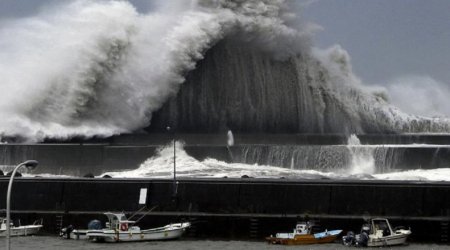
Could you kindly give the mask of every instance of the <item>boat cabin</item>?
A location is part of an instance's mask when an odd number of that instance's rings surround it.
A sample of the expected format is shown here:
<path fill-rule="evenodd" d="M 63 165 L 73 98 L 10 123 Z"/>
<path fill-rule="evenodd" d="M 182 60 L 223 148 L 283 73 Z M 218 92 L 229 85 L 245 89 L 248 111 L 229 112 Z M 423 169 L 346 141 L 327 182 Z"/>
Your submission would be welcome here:
<path fill-rule="evenodd" d="M 0 218 L 1 223 L 0 228 L 0 230 L 6 230 L 7 223 L 7 219 L 5 218 Z M 11 220 L 10 222 L 10 226 L 11 228 L 15 226 L 20 226 L 20 220 L 14 221 Z"/>
<path fill-rule="evenodd" d="M 311 232 L 311 226 L 309 222 L 299 222 L 298 224 L 297 222 L 296 228 L 294 230 L 294 235 L 303 235 L 310 234 Z"/>
<path fill-rule="evenodd" d="M 371 227 L 370 234 L 372 234 L 376 236 L 377 237 L 381 237 L 388 236 L 393 234 L 393 230 L 388 220 L 384 218 L 375 218 L 371 220 Z"/>
<path fill-rule="evenodd" d="M 112 229 L 118 231 L 128 231 L 130 225 L 135 223 L 135 221 L 131 221 L 127 220 L 126 216 L 122 213 L 113 213 L 107 212 L 109 213 L 104 213 L 108 218 L 109 221 L 108 222 L 106 225 L 107 228 Z"/>
<path fill-rule="evenodd" d="M 1 219 L 1 223 L 0 230 L 6 230 L 7 221 L 8 220 L 4 218 L 0 218 Z"/>

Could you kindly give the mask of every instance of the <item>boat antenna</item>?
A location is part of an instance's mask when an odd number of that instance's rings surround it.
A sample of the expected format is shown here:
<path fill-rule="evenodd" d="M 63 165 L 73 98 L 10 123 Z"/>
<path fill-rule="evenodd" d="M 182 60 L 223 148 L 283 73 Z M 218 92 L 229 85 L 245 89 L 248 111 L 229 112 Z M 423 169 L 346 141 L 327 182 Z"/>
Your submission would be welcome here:
<path fill-rule="evenodd" d="M 145 209 L 148 209 L 146 205 L 144 206 L 138 210 L 136 211 L 128 217 L 128 220 L 132 220 L 134 219 L 132 218 L 136 216 Z"/>
<path fill-rule="evenodd" d="M 148 214 L 153 211 L 156 207 L 159 207 L 156 205 L 147 211 L 140 217 L 136 220 L 135 219 L 135 223 L 137 223 Z"/>

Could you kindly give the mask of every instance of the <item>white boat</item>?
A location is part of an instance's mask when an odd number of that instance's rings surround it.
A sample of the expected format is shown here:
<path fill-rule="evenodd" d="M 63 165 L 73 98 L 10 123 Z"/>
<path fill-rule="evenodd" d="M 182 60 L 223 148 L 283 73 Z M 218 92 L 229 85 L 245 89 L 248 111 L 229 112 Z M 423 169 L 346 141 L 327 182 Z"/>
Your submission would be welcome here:
<path fill-rule="evenodd" d="M 106 223 L 106 228 L 100 229 L 87 229 L 86 235 L 90 240 L 94 241 L 117 242 L 142 241 L 157 240 L 166 240 L 175 239 L 181 237 L 186 230 L 191 225 L 190 222 L 169 224 L 165 226 L 156 228 L 141 230 L 139 226 L 134 226 L 135 221 L 127 220 L 126 216 L 122 213 L 108 213 L 110 212 L 104 214 L 108 217 L 109 222 Z"/>
<path fill-rule="evenodd" d="M 10 224 L 10 236 L 24 236 L 33 235 L 37 234 L 42 227 L 43 227 L 42 223 L 42 219 L 36 221 L 31 225 L 26 225 L 22 226 L 22 225 L 17 226 L 13 225 L 13 223 Z M 0 232 L 0 237 L 5 237 L 6 235 L 7 219 L 5 218 L 0 218 L 1 219 Z"/>
<path fill-rule="evenodd" d="M 348 235 L 343 237 L 343 243 L 346 245 L 352 245 L 374 247 L 392 246 L 397 245 L 402 245 L 406 243 L 408 236 L 412 233 L 410 229 L 405 229 L 402 227 L 392 228 L 387 218 L 372 218 L 369 224 L 365 224 L 362 228 L 361 233 L 357 235 L 354 239 Z"/>
<path fill-rule="evenodd" d="M 384 218 L 375 218 L 370 220 L 370 224 L 371 230 L 369 236 L 368 246 L 371 247 L 387 246 L 400 245 L 405 244 L 408 237 L 411 233 L 411 229 L 393 229 L 389 223 L 388 219 Z"/>

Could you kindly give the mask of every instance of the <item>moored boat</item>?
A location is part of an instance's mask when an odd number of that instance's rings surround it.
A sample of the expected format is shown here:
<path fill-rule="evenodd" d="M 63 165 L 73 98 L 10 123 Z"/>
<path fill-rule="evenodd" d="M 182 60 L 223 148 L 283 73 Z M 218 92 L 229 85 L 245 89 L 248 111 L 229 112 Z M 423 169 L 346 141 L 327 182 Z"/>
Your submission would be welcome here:
<path fill-rule="evenodd" d="M 191 225 L 189 222 L 168 224 L 162 227 L 142 230 L 138 226 L 134 226 L 135 221 L 127 220 L 126 216 L 122 213 L 108 213 L 110 212 L 104 214 L 108 217 L 108 221 L 106 224 L 106 228 L 100 229 L 88 229 L 86 233 L 87 238 L 93 241 L 118 242 L 161 240 L 167 240 L 180 238 L 186 230 Z"/>
<path fill-rule="evenodd" d="M 36 221 L 31 225 L 20 225 L 16 226 L 11 223 L 10 228 L 10 236 L 24 236 L 33 235 L 37 234 L 42 227 L 43 227 L 42 223 L 42 219 Z M 0 218 L 1 222 L 0 229 L 0 237 L 5 237 L 6 235 L 7 219 L 3 218 Z"/>
<path fill-rule="evenodd" d="M 374 247 L 388 246 L 401 245 L 405 244 L 408 237 L 412 233 L 410 229 L 406 229 L 403 227 L 397 227 L 393 229 L 387 218 L 374 218 L 369 220 L 369 224 L 364 224 L 362 227 L 361 233 L 354 238 L 351 234 L 343 237 L 343 243 L 346 245 L 352 245 Z"/>
<path fill-rule="evenodd" d="M 316 233 L 312 233 L 312 225 L 308 222 L 302 222 L 297 224 L 295 230 L 294 228 L 293 233 L 278 233 L 274 236 L 266 237 L 266 241 L 272 244 L 295 245 L 311 244 L 330 243 L 335 241 L 342 230 L 332 230 L 330 231 L 326 230 L 322 232 Z"/>

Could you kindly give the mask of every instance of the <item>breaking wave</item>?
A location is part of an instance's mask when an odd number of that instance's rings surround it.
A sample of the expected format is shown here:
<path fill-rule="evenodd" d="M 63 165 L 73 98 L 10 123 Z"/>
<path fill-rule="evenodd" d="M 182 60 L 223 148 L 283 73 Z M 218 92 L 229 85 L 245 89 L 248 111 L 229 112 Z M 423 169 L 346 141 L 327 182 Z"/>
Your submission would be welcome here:
<path fill-rule="evenodd" d="M 0 128 L 4 135 L 18 135 L 39 140 L 46 137 L 58 137 L 108 135 L 131 131 L 148 126 L 153 111 L 161 107 L 165 100 L 176 93 L 184 78 L 185 73 L 195 68 L 195 63 L 202 58 L 205 51 L 229 33 L 245 33 L 247 39 L 256 41 L 262 47 L 276 52 L 279 58 L 292 54 L 302 45 L 301 41 L 307 32 L 286 27 L 280 18 L 284 1 L 245 1 L 240 3 L 232 1 L 195 1 L 185 10 L 140 14 L 130 3 L 119 1 L 77 1 L 70 4 L 47 10 L 37 16 L 11 21 L 1 26 L 0 35 L 0 73 L 3 79 L 1 83 L 3 91 L 0 97 L 0 113 L 2 117 Z"/>
<path fill-rule="evenodd" d="M 307 179 L 360 180 L 399 180 L 422 181 L 450 181 L 450 168 L 424 169 L 416 169 L 400 171 L 393 169 L 387 172 L 381 172 L 371 169 L 369 172 L 365 171 L 367 162 L 358 168 L 358 164 L 363 162 L 352 161 L 351 170 L 345 169 L 314 169 L 315 165 L 308 169 L 294 169 L 264 165 L 240 163 L 230 163 L 210 158 L 200 161 L 187 154 L 183 148 L 183 144 L 178 142 L 176 149 L 176 173 L 177 177 L 186 178 L 238 178 L 246 177 L 255 178 L 276 178 L 299 179 Z M 173 178 L 173 165 L 174 157 L 172 144 L 167 146 L 160 148 L 158 153 L 141 164 L 138 169 L 103 173 L 102 175 L 108 175 L 113 177 L 126 178 Z M 355 157 L 369 157 L 366 155 Z"/>
<path fill-rule="evenodd" d="M 208 50 L 225 38 L 232 37 L 240 42 L 250 44 L 276 61 L 306 62 L 309 66 L 296 69 L 314 71 L 313 75 L 305 75 L 306 79 L 315 78 L 308 82 L 302 82 L 298 79 L 296 85 L 304 85 L 313 95 L 314 100 L 309 103 L 301 102 L 302 114 L 315 114 L 316 125 L 321 133 L 334 132 L 359 133 L 380 131 L 397 132 L 449 132 L 449 121 L 443 118 L 435 119 L 407 115 L 389 105 L 381 94 L 375 94 L 365 91 L 359 80 L 352 73 L 349 56 L 338 46 L 325 50 L 311 49 L 309 39 L 316 26 L 305 23 L 299 24 L 293 21 L 296 14 L 289 11 L 289 3 L 282 0 L 249 0 L 241 1 L 225 0 L 171 1 L 171 5 L 180 5 L 184 8 L 159 8 L 147 13 L 139 13 L 130 3 L 121 1 L 85 1 L 81 0 L 47 8 L 35 16 L 13 20 L 4 20 L 0 25 L 0 62 L 1 88 L 5 90 L 0 93 L 0 136 L 18 136 L 37 141 L 47 138 L 59 138 L 103 136 L 135 131 L 149 125 L 153 113 L 161 108 L 169 98 L 176 95 L 188 72 L 192 71 Z M 334 128 L 327 129 L 325 124 L 335 119 Z M 338 130 L 339 122 L 345 123 L 344 129 Z M 298 127 L 293 130 L 299 132 L 307 131 Z"/>

